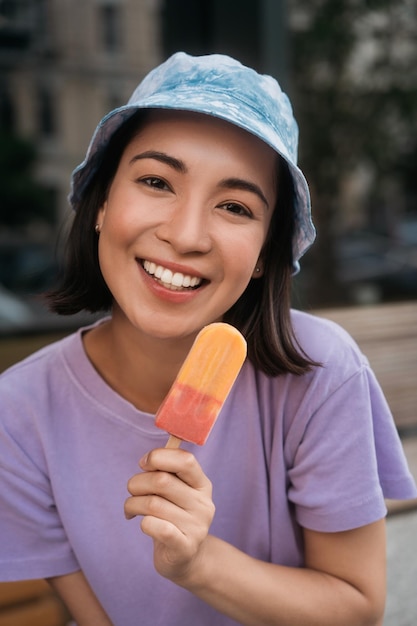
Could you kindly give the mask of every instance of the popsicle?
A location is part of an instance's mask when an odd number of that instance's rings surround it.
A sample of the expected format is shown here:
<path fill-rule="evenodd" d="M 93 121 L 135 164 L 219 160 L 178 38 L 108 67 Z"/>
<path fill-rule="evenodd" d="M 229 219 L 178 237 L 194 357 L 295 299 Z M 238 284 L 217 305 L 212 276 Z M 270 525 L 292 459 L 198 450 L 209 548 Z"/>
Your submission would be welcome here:
<path fill-rule="evenodd" d="M 171 388 L 156 414 L 155 425 L 171 434 L 166 447 L 179 447 L 182 441 L 187 441 L 202 445 L 206 442 L 221 409 L 234 383 L 246 357 L 246 341 L 237 329 L 227 323 L 217 322 L 204 327 L 197 336 Z"/>

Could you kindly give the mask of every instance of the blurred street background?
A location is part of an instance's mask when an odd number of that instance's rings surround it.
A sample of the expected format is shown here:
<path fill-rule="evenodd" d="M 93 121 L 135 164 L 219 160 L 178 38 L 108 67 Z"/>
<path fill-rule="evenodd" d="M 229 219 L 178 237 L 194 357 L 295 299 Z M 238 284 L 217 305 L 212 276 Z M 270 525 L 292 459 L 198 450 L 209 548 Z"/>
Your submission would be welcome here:
<path fill-rule="evenodd" d="M 87 145 L 99 119 L 110 110 L 125 103 L 142 76 L 172 53 L 182 49 L 192 54 L 227 53 L 263 72 L 274 75 L 291 98 L 300 130 L 299 162 L 311 187 L 314 221 L 318 230 L 317 242 L 302 261 L 302 270 L 294 281 L 294 307 L 323 312 L 344 322 L 374 363 L 393 410 L 412 468 L 417 474 L 417 402 L 417 10 L 417 0 L 148 0 L 0 0 L 0 371 L 27 354 L 91 319 L 86 314 L 64 319 L 48 312 L 38 295 L 53 285 L 63 259 L 63 239 L 72 218 L 67 202 L 71 171 L 83 160 Z M 389 517 L 389 599 L 385 626 L 415 626 L 417 622 L 417 512 L 400 510 Z M 60 622 L 43 622 L 40 626 L 60 626 Z M 372 346 L 366 340 L 374 332 Z M 375 327 L 382 329 L 376 340 Z"/>
<path fill-rule="evenodd" d="M 111 109 L 124 104 L 142 76 L 173 52 L 181 49 L 196 54 L 211 52 L 229 53 L 262 72 L 276 76 L 291 98 L 300 128 L 299 162 L 311 186 L 314 218 L 318 231 L 318 241 L 302 262 L 302 271 L 295 281 L 294 305 L 304 308 L 366 304 L 417 299 L 417 0 L 227 0 L 0 0 L 0 329 L 11 330 L 63 322 L 54 318 L 45 320 L 34 295 L 52 283 L 62 256 L 62 235 L 71 219 L 67 203 L 70 173 L 83 159 L 90 138 L 99 119 Z"/>

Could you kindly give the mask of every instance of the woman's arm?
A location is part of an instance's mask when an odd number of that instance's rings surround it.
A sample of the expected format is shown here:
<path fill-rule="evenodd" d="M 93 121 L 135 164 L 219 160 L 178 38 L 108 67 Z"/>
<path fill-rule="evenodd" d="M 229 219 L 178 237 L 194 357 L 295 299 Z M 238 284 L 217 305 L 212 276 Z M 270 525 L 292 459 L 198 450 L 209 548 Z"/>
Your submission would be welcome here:
<path fill-rule="evenodd" d="M 356 530 L 334 534 L 305 531 L 307 561 L 305 569 L 291 568 L 263 562 L 252 558 L 217 538 L 208 536 L 204 544 L 198 566 L 194 567 L 184 579 L 175 581 L 185 587 L 223 613 L 248 626 L 259 626 L 263 624 L 293 626 L 382 626 L 385 598 L 385 570 L 384 521 L 380 522 Z"/>
<path fill-rule="evenodd" d="M 152 451 L 140 464 L 145 473 L 134 475 L 127 486 L 132 496 L 126 501 L 125 511 L 128 518 L 143 514 L 141 529 L 153 539 L 155 567 L 160 574 L 192 592 L 222 613 L 247 626 L 276 625 L 297 626 L 381 626 L 385 601 L 385 524 L 383 520 L 355 530 L 336 533 L 323 533 L 304 530 L 306 568 L 292 568 L 264 562 L 253 558 L 219 539 L 208 534 L 214 511 L 211 495 L 211 485 L 192 454 L 181 450 L 158 450 Z"/>
<path fill-rule="evenodd" d="M 70 574 L 57 577 L 49 578 L 48 581 L 54 590 L 61 598 L 68 609 L 72 617 L 76 622 L 77 626 L 113 626 L 91 588 L 82 571 L 78 571 Z"/>

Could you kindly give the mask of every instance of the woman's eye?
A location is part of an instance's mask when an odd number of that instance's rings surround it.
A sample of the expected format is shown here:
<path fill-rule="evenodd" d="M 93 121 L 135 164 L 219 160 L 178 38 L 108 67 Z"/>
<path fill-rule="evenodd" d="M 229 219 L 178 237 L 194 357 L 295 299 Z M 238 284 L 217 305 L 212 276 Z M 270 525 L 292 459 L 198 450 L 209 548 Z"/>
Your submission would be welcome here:
<path fill-rule="evenodd" d="M 238 215 L 244 216 L 251 217 L 251 212 L 245 207 L 239 204 L 234 203 L 230 202 L 223 205 L 222 204 L 222 208 L 231 213 Z"/>
<path fill-rule="evenodd" d="M 142 182 L 146 185 L 155 189 L 168 190 L 169 188 L 166 182 L 163 180 L 157 177 L 148 177 L 140 179 L 140 182 Z"/>

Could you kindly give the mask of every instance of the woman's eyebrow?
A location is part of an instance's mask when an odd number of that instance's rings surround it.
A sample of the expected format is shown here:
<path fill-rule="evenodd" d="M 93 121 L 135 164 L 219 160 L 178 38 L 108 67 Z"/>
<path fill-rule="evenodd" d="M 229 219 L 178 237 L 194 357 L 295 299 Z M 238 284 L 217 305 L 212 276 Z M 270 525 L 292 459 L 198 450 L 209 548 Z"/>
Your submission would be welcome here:
<path fill-rule="evenodd" d="M 227 189 L 237 189 L 250 192 L 256 194 L 265 205 L 268 210 L 269 208 L 269 204 L 261 188 L 257 184 L 247 180 L 233 177 L 234 178 L 228 178 L 220 181 L 219 187 Z"/>
<path fill-rule="evenodd" d="M 132 165 L 135 161 L 143 159 L 154 159 L 167 165 L 179 172 L 184 173 L 188 171 L 186 166 L 183 161 L 165 153 L 151 150 L 134 155 L 128 163 Z M 238 189 L 251 192 L 258 196 L 260 200 L 264 203 L 267 209 L 269 209 L 269 204 L 264 194 L 261 189 L 257 184 L 247 180 L 235 177 L 231 177 L 226 179 L 221 180 L 219 184 L 219 188 L 230 189 Z"/>
<path fill-rule="evenodd" d="M 187 169 L 183 161 L 167 154 L 162 152 L 150 150 L 138 154 L 132 157 L 128 164 L 133 164 L 135 161 L 143 159 L 154 159 L 163 163 L 171 167 L 177 171 L 182 173 L 186 173 Z"/>

